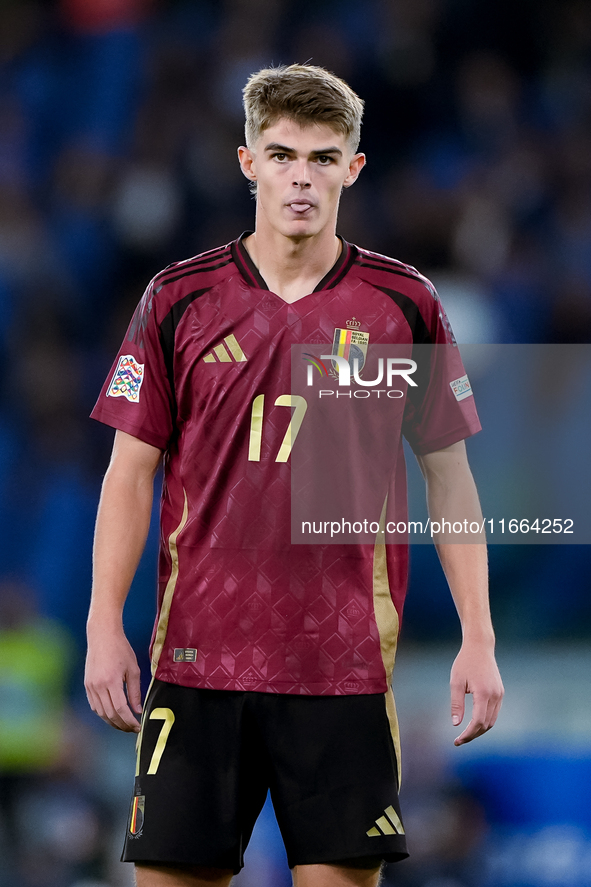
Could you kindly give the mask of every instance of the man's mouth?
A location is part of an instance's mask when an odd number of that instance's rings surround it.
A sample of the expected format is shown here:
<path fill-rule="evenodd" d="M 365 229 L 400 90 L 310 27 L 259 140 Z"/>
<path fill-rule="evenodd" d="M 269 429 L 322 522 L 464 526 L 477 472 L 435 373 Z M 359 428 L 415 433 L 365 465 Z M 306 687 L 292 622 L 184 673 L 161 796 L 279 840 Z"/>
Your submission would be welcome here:
<path fill-rule="evenodd" d="M 301 215 L 305 213 L 316 206 L 312 202 L 302 199 L 291 201 L 286 205 L 295 213 Z"/>

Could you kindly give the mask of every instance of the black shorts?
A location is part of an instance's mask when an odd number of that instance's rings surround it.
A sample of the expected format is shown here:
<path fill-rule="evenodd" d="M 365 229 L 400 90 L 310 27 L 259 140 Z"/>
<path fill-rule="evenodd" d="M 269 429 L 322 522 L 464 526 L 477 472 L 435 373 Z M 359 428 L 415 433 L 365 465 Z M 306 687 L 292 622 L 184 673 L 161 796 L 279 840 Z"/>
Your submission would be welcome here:
<path fill-rule="evenodd" d="M 146 702 L 139 742 L 138 766 L 122 860 L 167 865 L 195 865 L 239 871 L 256 820 L 270 790 L 290 867 L 300 864 L 337 863 L 377 866 L 381 860 L 396 861 L 408 856 L 399 807 L 397 764 L 391 725 L 393 706 L 390 694 L 390 720 L 386 708 L 388 694 L 325 697 L 193 689 L 154 680 Z"/>

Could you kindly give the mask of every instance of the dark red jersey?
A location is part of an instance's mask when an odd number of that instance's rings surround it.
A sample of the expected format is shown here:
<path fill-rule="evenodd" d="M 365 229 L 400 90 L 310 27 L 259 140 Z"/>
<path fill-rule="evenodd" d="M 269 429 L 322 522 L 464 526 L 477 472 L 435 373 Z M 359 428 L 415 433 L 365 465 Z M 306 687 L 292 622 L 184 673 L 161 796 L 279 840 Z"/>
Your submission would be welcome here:
<path fill-rule="evenodd" d="M 365 458 L 368 481 L 359 482 L 347 471 L 350 487 L 370 488 L 370 520 L 406 520 L 406 491 L 402 441 L 404 434 L 417 454 L 444 448 L 480 429 L 469 385 L 443 309 L 431 284 L 413 268 L 344 242 L 340 258 L 312 293 L 290 305 L 268 290 L 242 242 L 238 241 L 165 269 L 147 287 L 92 416 L 165 451 L 157 617 L 151 647 L 154 674 L 161 680 L 194 687 L 319 695 L 386 692 L 391 676 L 407 579 L 407 545 L 387 545 L 385 535 L 354 543 L 292 541 L 292 471 L 303 466 L 298 497 L 310 478 L 318 477 L 317 488 L 335 486 L 311 456 L 316 452 L 328 453 L 323 425 L 332 414 L 345 430 L 336 464 L 353 452 L 353 464 Z M 350 392 L 367 390 L 374 399 L 378 351 L 389 345 L 411 359 L 417 345 L 447 345 L 449 354 L 436 370 L 433 360 L 420 394 L 400 376 L 391 400 L 386 379 L 382 401 L 393 408 L 376 420 L 356 410 L 341 411 Z M 379 458 L 367 457 L 367 428 L 380 429 L 388 443 Z M 360 372 L 348 388 L 338 375 L 340 356 Z M 386 450 L 391 461 L 374 473 Z"/>

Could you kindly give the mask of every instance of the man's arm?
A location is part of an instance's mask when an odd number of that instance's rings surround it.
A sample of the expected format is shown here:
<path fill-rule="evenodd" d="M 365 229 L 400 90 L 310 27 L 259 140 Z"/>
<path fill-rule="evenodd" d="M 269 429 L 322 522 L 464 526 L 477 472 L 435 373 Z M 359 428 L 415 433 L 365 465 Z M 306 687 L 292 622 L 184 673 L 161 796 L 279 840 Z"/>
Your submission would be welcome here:
<path fill-rule="evenodd" d="M 472 720 L 453 744 L 459 746 L 483 734 L 494 725 L 500 708 L 504 691 L 494 654 L 495 641 L 489 608 L 487 554 L 484 534 L 475 536 L 481 541 L 468 541 L 475 538 L 468 533 L 460 535 L 442 533 L 434 536 L 435 545 L 460 618 L 463 638 L 462 645 L 451 671 L 451 709 L 453 725 L 459 725 L 464 716 L 466 694 L 471 693 L 473 697 Z M 467 522 L 482 522 L 482 516 L 475 484 L 468 464 L 464 440 L 442 450 L 417 458 L 426 482 L 429 513 L 432 521 Z"/>
<path fill-rule="evenodd" d="M 87 626 L 88 650 L 86 664 L 85 685 L 90 706 L 105 721 L 118 729 L 128 732 L 139 732 L 139 723 L 133 712 L 141 713 L 140 673 L 136 657 L 124 634 L 122 618 L 124 604 L 144 547 L 149 527 L 153 494 L 153 481 L 162 456 L 161 450 L 123 432 L 117 430 L 111 461 L 104 480 L 96 523 L 94 550 L 93 590 Z"/>

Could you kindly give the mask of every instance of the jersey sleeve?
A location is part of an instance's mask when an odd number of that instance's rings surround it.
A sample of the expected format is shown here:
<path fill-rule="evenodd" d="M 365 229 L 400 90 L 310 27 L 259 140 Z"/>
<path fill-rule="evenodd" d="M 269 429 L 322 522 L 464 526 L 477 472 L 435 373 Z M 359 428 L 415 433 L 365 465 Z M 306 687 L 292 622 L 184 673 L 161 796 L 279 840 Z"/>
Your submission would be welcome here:
<path fill-rule="evenodd" d="M 427 298 L 420 308 L 429 331 L 430 343 L 414 345 L 413 358 L 417 363 L 417 370 L 414 376 L 418 386 L 409 389 L 403 425 L 403 433 L 416 455 L 423 455 L 445 448 L 478 432 L 481 428 L 472 390 L 451 326 L 435 290 L 429 285 Z"/>
<path fill-rule="evenodd" d="M 153 281 L 148 287 L 135 312 L 123 342 L 92 412 L 91 417 L 163 450 L 167 449 L 173 430 L 173 412 L 174 396 L 162 349 L 154 302 Z"/>

